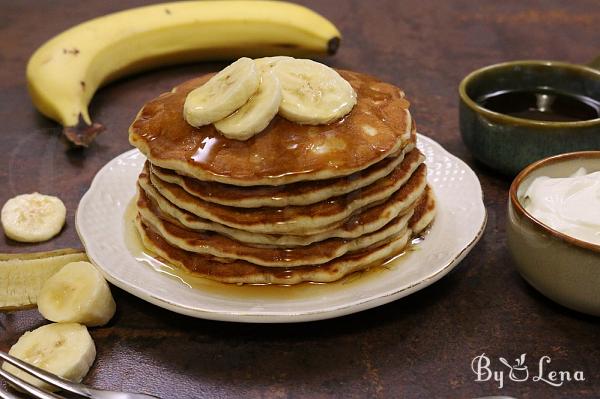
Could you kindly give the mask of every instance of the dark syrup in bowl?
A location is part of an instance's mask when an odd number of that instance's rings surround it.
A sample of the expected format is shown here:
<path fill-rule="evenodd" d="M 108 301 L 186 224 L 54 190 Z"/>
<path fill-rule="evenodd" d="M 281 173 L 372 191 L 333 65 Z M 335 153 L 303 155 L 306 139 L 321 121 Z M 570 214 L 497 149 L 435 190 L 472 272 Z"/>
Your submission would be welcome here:
<path fill-rule="evenodd" d="M 600 102 L 589 97 L 560 91 L 546 87 L 540 87 L 533 89 L 511 90 L 496 91 L 482 95 L 476 101 L 483 107 L 492 111 L 520 118 L 543 121 L 566 122 L 585 121 L 600 118 Z"/>

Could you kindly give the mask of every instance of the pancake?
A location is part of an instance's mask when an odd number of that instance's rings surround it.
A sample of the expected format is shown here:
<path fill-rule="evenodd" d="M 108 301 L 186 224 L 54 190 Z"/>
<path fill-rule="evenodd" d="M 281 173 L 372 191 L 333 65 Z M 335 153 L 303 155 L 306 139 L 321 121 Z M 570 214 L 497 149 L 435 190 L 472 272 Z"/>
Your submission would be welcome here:
<path fill-rule="evenodd" d="M 175 206 L 160 194 L 150 183 L 143 188 L 138 184 L 138 191 L 157 205 L 162 213 L 188 229 L 195 230 L 216 232 L 242 242 L 258 245 L 287 246 L 289 247 L 306 245 L 329 238 L 344 238 L 351 239 L 378 230 L 396 217 L 410 211 L 418 199 L 411 203 L 414 197 L 407 188 L 381 204 L 357 212 L 341 223 L 334 224 L 334 226 L 317 233 L 309 235 L 287 235 L 255 233 L 233 228 L 205 219 L 200 218 L 193 214 Z"/>
<path fill-rule="evenodd" d="M 145 247 L 161 260 L 200 276 L 227 283 L 280 284 L 296 284 L 304 281 L 321 282 L 335 281 L 355 271 L 378 266 L 405 250 L 411 239 L 422 232 L 433 220 L 436 210 L 435 196 L 427 184 L 427 171 L 423 155 L 416 148 L 416 127 L 409 111 L 409 103 L 400 89 L 369 76 L 349 71 L 338 71 L 357 92 L 357 104 L 339 121 L 314 126 L 299 124 L 276 115 L 262 131 L 244 141 L 228 139 L 211 124 L 199 127 L 189 125 L 183 115 L 183 105 L 189 92 L 207 82 L 213 74 L 185 82 L 146 104 L 139 112 L 129 129 L 129 139 L 148 159 L 137 181 L 137 214 L 135 224 Z"/>
<path fill-rule="evenodd" d="M 187 251 L 224 258 L 245 260 L 258 265 L 273 267 L 289 267 L 322 264 L 347 253 L 356 251 L 374 245 L 385 242 L 405 230 L 413 214 L 411 211 L 393 220 L 381 229 L 369 234 L 363 235 L 355 239 L 349 239 L 332 238 L 305 246 L 292 248 L 282 247 L 252 246 L 213 232 L 187 230 L 176 222 L 165 217 L 156 206 L 143 195 L 139 195 L 137 203 L 141 221 L 159 234 L 171 245 Z"/>
<path fill-rule="evenodd" d="M 151 172 L 163 181 L 178 185 L 190 194 L 205 201 L 222 205 L 246 208 L 253 208 L 265 206 L 274 207 L 280 207 L 294 205 L 307 205 L 322 201 L 332 197 L 342 195 L 369 185 L 391 173 L 403 160 L 405 155 L 415 148 L 415 144 L 411 141 L 397 154 L 392 155 L 366 169 L 344 177 L 310 182 L 300 182 L 279 186 L 261 186 L 241 187 L 215 182 L 202 181 L 181 175 L 174 171 L 151 165 Z"/>
<path fill-rule="evenodd" d="M 148 180 L 148 171 L 147 164 L 139 179 L 140 185 L 144 188 L 149 184 L 156 188 L 164 197 L 177 206 L 201 218 L 207 219 L 231 227 L 248 231 L 271 234 L 293 234 L 302 235 L 315 233 L 322 229 L 326 229 L 334 223 L 342 221 L 361 208 L 376 205 L 387 199 L 406 185 L 404 193 L 408 190 L 414 199 L 418 198 L 426 185 L 426 168 L 423 162 L 424 156 L 420 153 L 411 152 L 401 164 L 389 175 L 364 188 L 314 204 L 303 206 L 290 206 L 282 208 L 238 208 L 224 206 L 203 201 L 189 194 L 179 186 L 162 181 L 151 173 Z"/>
<path fill-rule="evenodd" d="M 428 185 L 423 197 L 416 206 L 409 222 L 409 226 L 414 233 L 418 234 L 425 230 L 430 225 L 434 218 L 436 213 L 436 202 L 435 195 L 430 187 Z"/>
<path fill-rule="evenodd" d="M 172 170 L 197 179 L 241 186 L 268 185 L 280 185 L 301 181 L 326 179 L 346 176 L 369 167 L 398 151 L 411 139 L 412 120 L 408 110 L 409 104 L 400 88 L 363 74 L 346 71 L 338 71 L 357 91 L 358 102 L 351 112 L 339 121 L 326 125 L 311 126 L 299 125 L 277 115 L 262 132 L 243 142 L 225 138 L 211 125 L 195 128 L 188 124 L 183 117 L 182 111 L 185 98 L 190 91 L 208 81 L 210 75 L 191 80 L 149 102 L 141 109 L 129 130 L 130 143 L 140 149 L 153 165 Z"/>
<path fill-rule="evenodd" d="M 410 230 L 406 230 L 402 236 L 391 242 L 376 248 L 369 248 L 334 260 L 323 265 L 315 266 L 303 266 L 291 268 L 277 268 L 261 267 L 245 261 L 234 261 L 224 262 L 218 258 L 188 252 L 170 245 L 158 234 L 138 219 L 137 226 L 144 246 L 169 263 L 192 273 L 192 274 L 227 283 L 244 284 L 296 284 L 304 281 L 319 282 L 329 282 L 337 280 L 348 274 L 364 268 L 400 253 L 406 246 L 410 237 Z"/>
<path fill-rule="evenodd" d="M 144 224 L 138 216 L 136 220 L 136 226 L 145 247 L 152 251 L 156 256 L 170 264 L 196 275 L 227 283 L 272 284 L 296 284 L 304 281 L 319 282 L 329 282 L 337 280 L 353 272 L 380 265 L 389 259 L 399 254 L 406 248 L 411 236 L 421 232 L 409 228 L 389 242 L 379 245 L 374 245 L 361 250 L 342 256 L 324 264 L 316 266 L 302 266 L 286 268 L 277 268 L 260 266 L 241 260 L 233 260 L 189 252 L 170 245 L 164 238 L 150 227 Z M 433 219 L 435 212 L 435 202 L 431 202 L 433 207 L 422 206 L 415 208 L 425 212 L 419 214 L 415 212 L 411 221 L 413 226 L 429 225 Z M 429 195 L 422 200 L 429 203 Z M 428 194 L 433 195 L 429 189 Z"/>

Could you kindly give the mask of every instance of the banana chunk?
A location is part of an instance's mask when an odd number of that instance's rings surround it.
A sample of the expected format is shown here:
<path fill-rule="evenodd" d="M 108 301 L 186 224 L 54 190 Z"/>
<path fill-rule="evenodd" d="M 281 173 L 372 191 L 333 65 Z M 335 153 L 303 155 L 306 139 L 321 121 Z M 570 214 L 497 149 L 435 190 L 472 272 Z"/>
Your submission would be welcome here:
<path fill-rule="evenodd" d="M 62 201 L 58 198 L 53 196 L 45 195 L 36 192 L 29 194 L 22 194 L 8 200 L 2 208 L 0 218 L 5 234 L 10 238 L 16 241 L 25 242 L 38 242 L 45 241 L 53 237 L 61 231 L 66 219 L 66 208 Z"/>
<path fill-rule="evenodd" d="M 80 382 L 87 373 L 95 359 L 96 353 L 95 345 L 86 327 L 75 323 L 56 323 L 43 326 L 25 333 L 10 349 L 9 354 L 19 359 L 45 370 L 74 382 Z M 46 390 L 56 391 L 57 389 L 41 381 L 5 362 L 2 366 L 3 369 L 36 386 Z"/>
<path fill-rule="evenodd" d="M 302 124 L 314 125 L 331 123 L 341 118 L 350 112 L 357 101 L 357 95 L 351 85 L 334 70 L 320 63 L 306 59 L 283 59 L 278 61 L 273 65 L 273 70 L 280 80 L 282 89 L 282 101 L 279 112 L 286 119 Z"/>
<path fill-rule="evenodd" d="M 36 304 L 39 293 L 44 283 L 55 273 L 68 263 L 87 260 L 86 253 L 73 249 L 63 249 L 54 251 L 19 254 L 0 254 L 0 310 L 10 310 L 28 307 Z"/>
<path fill-rule="evenodd" d="M 240 140 L 246 140 L 265 129 L 276 114 L 278 113 L 282 98 L 281 86 L 278 79 L 271 71 L 267 70 L 261 74 L 261 82 L 255 94 L 240 108 L 228 117 L 214 124 L 215 128 L 228 138 Z"/>
<path fill-rule="evenodd" d="M 267 57 L 258 58 L 254 60 L 258 68 L 261 73 L 270 70 L 279 62 L 283 60 L 294 60 L 294 58 L 289 56 L 273 56 Z"/>
<path fill-rule="evenodd" d="M 90 262 L 74 262 L 66 265 L 59 271 L 47 280 L 43 286 L 38 298 L 38 310 L 45 318 L 51 321 L 80 323 L 89 326 L 98 326 L 106 324 L 115 313 L 116 305 L 107 282 L 99 271 Z"/>
<path fill-rule="evenodd" d="M 207 125 L 225 118 L 244 105 L 257 90 L 260 83 L 260 77 L 254 61 L 246 56 L 239 59 L 215 75 L 207 82 L 189 93 L 184 104 L 184 117 L 189 124 L 196 127 Z"/>

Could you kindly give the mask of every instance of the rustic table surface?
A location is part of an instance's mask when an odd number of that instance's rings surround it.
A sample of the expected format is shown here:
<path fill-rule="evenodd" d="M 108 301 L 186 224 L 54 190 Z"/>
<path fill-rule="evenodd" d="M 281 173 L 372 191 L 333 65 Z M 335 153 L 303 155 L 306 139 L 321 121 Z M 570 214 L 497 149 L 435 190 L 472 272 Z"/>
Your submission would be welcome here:
<path fill-rule="evenodd" d="M 495 2 L 412 0 L 401 1 L 309 1 L 302 1 L 333 21 L 345 35 L 339 53 L 327 61 L 334 66 L 367 72 L 398 85 L 407 92 L 420 132 L 433 138 L 473 167 L 482 182 L 488 214 L 487 230 L 478 245 L 452 273 L 426 289 L 385 306 L 340 318 L 317 322 L 280 325 L 238 324 L 195 319 L 166 311 L 113 287 L 119 311 L 109 325 L 91 330 L 98 351 L 97 360 L 85 382 L 97 387 L 150 392 L 166 398 L 237 397 L 384 397 L 465 398 L 489 395 L 510 395 L 523 398 L 600 397 L 600 320 L 570 311 L 545 299 L 520 278 L 506 249 L 506 200 L 510 181 L 475 162 L 460 139 L 457 110 L 457 86 L 463 76 L 481 66 L 511 59 L 551 59 L 583 64 L 599 53 L 600 2 L 596 1 L 512 1 Z M 166 68 L 121 80 L 101 89 L 91 104 L 91 115 L 108 128 L 87 151 L 69 150 L 59 135 L 58 126 L 35 112 L 26 90 L 25 65 L 32 52 L 50 37 L 75 24 L 106 13 L 144 4 L 142 0 L 46 1 L 28 0 L 0 1 L 0 188 L 0 203 L 17 194 L 36 191 L 60 196 L 68 208 L 67 228 L 56 238 L 40 245 L 21 245 L 0 237 L 0 251 L 15 252 L 81 246 L 74 227 L 74 215 L 79 201 L 96 173 L 108 160 L 129 149 L 127 127 L 144 102 L 195 75 L 221 68 L 223 64 L 207 63 Z M 506 374 L 502 390 L 495 381 L 477 382 L 471 367 L 472 359 L 484 352 L 492 359 L 492 369 L 508 371 L 497 359 L 501 356 L 511 360 L 526 352 L 531 375 L 538 374 L 538 360 L 546 354 L 553 362 L 543 370 L 583 371 L 585 382 L 570 381 L 557 388 L 543 381 L 512 382 Z M 6 350 L 25 332 L 46 323 L 36 310 L 0 313 L 0 349 Z"/>

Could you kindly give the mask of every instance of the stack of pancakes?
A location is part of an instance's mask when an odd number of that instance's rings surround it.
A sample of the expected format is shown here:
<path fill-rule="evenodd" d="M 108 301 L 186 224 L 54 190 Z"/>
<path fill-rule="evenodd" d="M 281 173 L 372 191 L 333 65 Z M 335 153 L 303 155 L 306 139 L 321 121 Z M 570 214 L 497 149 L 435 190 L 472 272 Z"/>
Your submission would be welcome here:
<path fill-rule="evenodd" d="M 182 114 L 183 104 L 188 93 L 208 80 L 210 75 L 189 81 L 144 105 L 130 129 L 130 142 L 144 153 L 148 159 L 138 180 L 137 216 L 136 225 L 145 247 L 166 262 L 207 278 L 230 283 L 254 283 L 295 284 L 303 281 L 331 282 L 355 271 L 380 265 L 403 251 L 413 238 L 432 222 L 435 211 L 434 195 L 427 185 L 424 157 L 416 147 L 415 125 L 408 110 L 409 104 L 399 88 L 359 73 L 339 71 L 357 92 L 358 102 L 351 112 L 340 121 L 327 125 L 310 126 L 296 124 L 277 115 L 265 130 L 245 142 L 224 138 L 212 125 L 195 128 L 186 123 Z"/>

